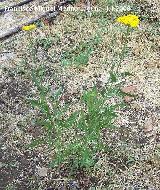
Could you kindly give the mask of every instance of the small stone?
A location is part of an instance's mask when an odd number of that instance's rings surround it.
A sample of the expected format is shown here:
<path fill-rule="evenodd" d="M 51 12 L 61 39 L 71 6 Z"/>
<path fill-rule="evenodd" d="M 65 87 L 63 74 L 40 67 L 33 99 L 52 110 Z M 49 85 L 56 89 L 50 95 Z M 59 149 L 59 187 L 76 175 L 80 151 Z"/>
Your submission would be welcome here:
<path fill-rule="evenodd" d="M 131 102 L 134 98 L 135 97 L 125 96 L 124 98 L 125 102 Z"/>
<path fill-rule="evenodd" d="M 136 86 L 131 85 L 129 86 L 123 87 L 121 90 L 126 93 L 131 93 L 135 92 L 136 88 Z"/>
<path fill-rule="evenodd" d="M 80 188 L 77 182 L 75 181 L 70 181 L 69 184 L 70 188 L 74 190 L 80 189 Z"/>
<path fill-rule="evenodd" d="M 136 86 L 131 85 L 129 86 L 124 87 L 120 90 L 122 90 L 122 92 L 132 94 L 133 96 L 133 94 L 136 90 Z M 125 96 L 124 98 L 125 102 L 129 102 L 133 100 L 135 98 L 130 96 Z"/>
<path fill-rule="evenodd" d="M 146 120 L 144 126 L 144 132 L 147 132 L 145 133 L 150 132 L 153 130 L 153 122 L 151 118 L 150 118 Z"/>
<path fill-rule="evenodd" d="M 37 167 L 37 173 L 40 177 L 44 177 L 47 176 L 48 169 L 45 167 Z"/>
<path fill-rule="evenodd" d="M 131 108 L 136 110 L 137 111 L 141 110 L 142 109 L 140 104 L 136 103 L 132 103 L 134 104 L 131 104 Z"/>

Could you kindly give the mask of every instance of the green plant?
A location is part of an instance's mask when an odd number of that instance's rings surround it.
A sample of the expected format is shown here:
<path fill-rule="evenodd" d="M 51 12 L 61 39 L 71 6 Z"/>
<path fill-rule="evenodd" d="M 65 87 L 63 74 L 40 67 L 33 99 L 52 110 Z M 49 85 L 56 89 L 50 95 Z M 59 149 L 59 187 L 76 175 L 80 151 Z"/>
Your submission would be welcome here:
<path fill-rule="evenodd" d="M 47 142 L 50 148 L 54 148 L 56 154 L 52 165 L 58 165 L 64 162 L 71 163 L 73 167 L 84 167 L 88 168 L 92 166 L 96 163 L 96 154 L 99 152 L 104 151 L 108 148 L 103 142 L 101 135 L 101 130 L 104 128 L 110 128 L 114 127 L 114 121 L 117 116 L 116 111 L 122 104 L 109 105 L 106 100 L 114 96 L 120 95 L 118 89 L 113 90 L 113 88 L 106 88 L 99 92 L 96 87 L 90 90 L 84 92 L 80 100 L 81 104 L 81 108 L 75 111 L 70 112 L 70 105 L 61 102 L 61 97 L 63 92 L 63 88 L 58 90 L 52 94 L 50 92 L 50 88 L 41 84 L 43 83 L 44 69 L 40 68 L 32 73 L 32 78 L 37 89 L 39 93 L 38 99 L 29 98 L 29 101 L 33 107 L 37 107 L 41 113 L 41 117 L 37 119 L 37 123 L 45 129 L 47 133 L 45 140 L 38 140 L 33 143 L 32 142 L 32 146 L 37 145 L 41 143 Z M 67 111 L 69 115 L 66 114 Z"/>
<path fill-rule="evenodd" d="M 48 38 L 37 38 L 36 41 L 36 45 L 40 46 L 46 50 L 47 50 L 51 47 L 53 43 L 53 39 L 50 37 L 46 37 Z"/>
<path fill-rule="evenodd" d="M 63 53 L 61 59 L 61 61 L 62 65 L 66 66 L 67 65 L 74 65 L 78 66 L 83 65 L 87 65 L 89 61 L 90 56 L 91 56 L 95 49 L 97 45 L 101 43 L 101 36 L 97 34 L 93 39 L 92 37 L 89 41 L 85 42 L 82 42 L 70 50 Z"/>
<path fill-rule="evenodd" d="M 101 132 L 103 128 L 114 128 L 114 122 L 117 116 L 116 110 L 125 104 L 121 103 L 113 104 L 109 104 L 109 98 L 124 96 L 127 94 L 120 90 L 121 82 L 118 81 L 119 77 L 124 77 L 131 74 L 126 72 L 121 74 L 117 73 L 119 65 L 123 59 L 125 52 L 127 40 L 126 42 L 122 51 L 119 55 L 120 59 L 117 65 L 113 63 L 110 72 L 110 77 L 108 81 L 107 86 L 100 90 L 95 87 L 89 90 L 83 92 L 79 101 L 80 105 L 76 110 L 72 111 L 71 110 L 72 105 L 61 101 L 61 98 L 63 94 L 63 87 L 52 93 L 50 87 L 43 85 L 43 79 L 45 75 L 45 69 L 42 67 L 32 72 L 32 80 L 37 88 L 38 94 L 37 99 L 30 98 L 29 101 L 33 107 L 39 108 L 40 116 L 37 120 L 38 125 L 42 126 L 46 132 L 45 139 L 40 139 L 31 144 L 37 146 L 40 143 L 47 143 L 51 149 L 53 149 L 55 153 L 51 166 L 56 166 L 65 163 L 71 164 L 73 168 L 84 167 L 88 169 L 96 163 L 96 154 L 107 150 L 107 146 L 104 144 Z M 82 42 L 70 50 L 62 54 L 62 64 L 70 64 L 85 65 L 89 62 L 89 57 L 96 48 L 99 43 L 101 43 L 101 38 L 99 34 L 86 42 Z M 127 37 L 129 32 L 128 30 L 126 35 Z M 114 42 L 111 42 L 112 45 Z"/>

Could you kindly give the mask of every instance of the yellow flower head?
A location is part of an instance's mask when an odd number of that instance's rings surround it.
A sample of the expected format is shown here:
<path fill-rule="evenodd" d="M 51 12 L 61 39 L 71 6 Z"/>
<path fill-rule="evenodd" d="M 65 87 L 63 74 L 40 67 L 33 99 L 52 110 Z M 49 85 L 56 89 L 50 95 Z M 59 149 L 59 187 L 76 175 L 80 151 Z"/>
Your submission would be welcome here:
<path fill-rule="evenodd" d="M 130 14 L 126 15 L 128 16 L 122 16 L 117 18 L 117 22 L 127 25 L 128 25 L 132 27 L 137 27 L 138 26 L 140 21 L 138 17 L 138 16 Z"/>
<path fill-rule="evenodd" d="M 30 24 L 32 25 L 27 25 L 22 27 L 22 30 L 27 31 L 28 31 L 32 30 L 36 28 L 36 25 L 34 24 Z"/>

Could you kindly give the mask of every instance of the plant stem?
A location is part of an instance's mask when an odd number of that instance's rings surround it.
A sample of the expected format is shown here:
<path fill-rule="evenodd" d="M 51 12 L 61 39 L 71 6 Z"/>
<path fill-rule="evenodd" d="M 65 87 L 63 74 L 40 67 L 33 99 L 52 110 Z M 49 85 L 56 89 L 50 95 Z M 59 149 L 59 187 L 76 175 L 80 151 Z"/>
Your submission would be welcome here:
<path fill-rule="evenodd" d="M 130 28 L 128 25 L 127 30 L 125 34 L 125 42 L 123 46 L 122 51 L 120 55 L 120 57 L 117 67 L 116 72 L 118 72 L 120 66 L 122 61 L 124 58 L 125 53 L 127 46 L 128 38 L 127 37 L 129 36 Z"/>

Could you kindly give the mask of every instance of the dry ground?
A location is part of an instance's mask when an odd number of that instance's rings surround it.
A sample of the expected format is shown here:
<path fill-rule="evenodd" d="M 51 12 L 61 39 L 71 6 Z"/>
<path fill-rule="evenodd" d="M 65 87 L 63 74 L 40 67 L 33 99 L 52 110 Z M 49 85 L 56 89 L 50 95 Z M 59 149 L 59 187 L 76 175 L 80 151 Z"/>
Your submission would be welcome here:
<path fill-rule="evenodd" d="M 86 14 L 82 12 L 63 12 L 50 26 L 42 24 L 42 26 L 31 32 L 21 32 L 1 42 L 0 47 L 1 54 L 0 61 L 0 108 L 1 136 L 0 141 L 1 145 L 0 156 L 0 185 L 2 190 L 21 190 L 23 189 L 34 190 L 76 189 L 107 189 L 120 190 L 124 189 L 129 190 L 158 190 L 160 187 L 160 128 L 159 124 L 160 116 L 160 73 L 159 69 L 160 65 L 159 46 L 159 15 L 158 10 L 159 4 L 158 0 L 154 2 L 144 1 L 100 1 L 95 5 L 101 10 L 96 13 L 92 13 L 92 17 L 86 17 Z M 121 65 L 120 72 L 125 71 L 130 71 L 133 75 L 128 77 L 123 82 L 124 86 L 136 87 L 137 98 L 127 103 L 130 106 L 120 111 L 119 118 L 116 122 L 117 128 L 113 131 L 107 130 L 103 131 L 105 141 L 109 148 L 109 152 L 100 156 L 97 165 L 90 174 L 84 171 L 76 171 L 70 174 L 67 166 L 52 169 L 47 166 L 53 159 L 54 150 L 48 150 L 47 146 L 43 145 L 32 150 L 27 147 L 28 144 L 44 134 L 44 130 L 34 124 L 34 119 L 39 114 L 26 103 L 26 98 L 36 90 L 32 83 L 29 73 L 31 68 L 44 65 L 47 72 L 44 81 L 54 89 L 58 86 L 64 85 L 65 91 L 63 101 L 70 101 L 73 103 L 78 101 L 78 97 L 84 89 L 89 89 L 95 84 L 103 85 L 106 83 L 111 60 L 116 59 L 116 52 L 121 51 L 123 44 L 123 34 L 126 28 L 115 22 L 115 18 L 128 12 L 128 8 L 132 8 L 136 14 L 140 15 L 141 21 L 139 28 L 133 31 L 129 36 L 128 49 L 124 60 Z M 96 49 L 90 57 L 88 65 L 78 67 L 74 65 L 62 65 L 62 57 L 65 52 L 69 52 L 80 44 L 89 41 L 100 34 L 100 43 L 96 44 Z M 42 38 L 51 39 L 52 43 L 45 48 L 42 44 L 38 44 L 36 56 L 37 60 L 36 64 L 33 62 L 31 54 L 28 50 L 30 42 Z M 111 45 L 112 40 L 114 48 L 112 50 Z M 77 3 L 80 8 L 83 4 Z M 116 7 L 120 7 L 117 11 Z M 25 59 L 28 61 L 27 65 Z M 105 11 L 109 8 L 108 12 Z"/>

